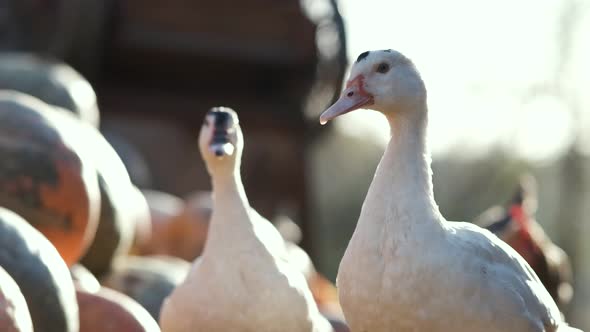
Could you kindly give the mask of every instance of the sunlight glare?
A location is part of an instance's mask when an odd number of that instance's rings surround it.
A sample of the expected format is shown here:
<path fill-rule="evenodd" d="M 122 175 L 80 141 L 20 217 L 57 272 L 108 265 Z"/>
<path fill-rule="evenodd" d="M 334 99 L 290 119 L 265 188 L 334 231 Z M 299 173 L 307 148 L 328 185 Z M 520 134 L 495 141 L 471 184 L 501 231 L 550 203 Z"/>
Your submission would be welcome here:
<path fill-rule="evenodd" d="M 530 126 L 520 144 L 531 144 L 531 147 L 520 146 L 517 151 L 534 151 L 535 160 L 545 150 L 550 156 L 564 148 L 556 148 L 572 142 L 563 135 L 555 137 L 551 144 L 543 141 L 547 135 L 537 128 L 545 128 L 546 122 L 539 118 L 530 118 L 517 129 L 506 124 L 515 120 L 514 115 L 523 112 L 520 105 L 529 98 L 534 98 L 533 92 L 540 86 L 545 86 L 556 79 L 559 53 L 559 15 L 562 2 L 555 0 L 540 2 L 532 0 L 515 1 L 507 0 L 495 1 L 451 0 L 447 1 L 421 0 L 411 2 L 370 0 L 362 1 L 344 0 L 340 2 L 348 36 L 348 55 L 351 60 L 365 50 L 394 48 L 412 58 L 421 72 L 429 91 L 430 124 L 429 139 L 434 156 L 465 148 L 475 155 L 486 152 L 493 146 L 500 144 L 526 126 Z M 366 112 L 355 112 L 336 120 L 341 130 L 356 130 L 383 139 L 388 137 L 388 128 L 381 119 Z M 566 119 L 558 122 L 567 128 Z M 542 135 L 536 139 L 530 135 Z M 547 115 L 554 118 L 556 114 L 552 113 Z"/>
<path fill-rule="evenodd" d="M 551 161 L 563 154 L 566 147 L 573 141 L 574 137 L 573 123 L 571 113 L 567 108 L 567 104 L 555 97 L 551 96 L 536 97 L 533 101 L 522 106 L 522 112 L 519 119 L 512 124 L 518 128 L 515 128 L 515 139 L 509 144 L 516 149 L 517 154 L 527 159 L 537 162 L 546 162 Z"/>

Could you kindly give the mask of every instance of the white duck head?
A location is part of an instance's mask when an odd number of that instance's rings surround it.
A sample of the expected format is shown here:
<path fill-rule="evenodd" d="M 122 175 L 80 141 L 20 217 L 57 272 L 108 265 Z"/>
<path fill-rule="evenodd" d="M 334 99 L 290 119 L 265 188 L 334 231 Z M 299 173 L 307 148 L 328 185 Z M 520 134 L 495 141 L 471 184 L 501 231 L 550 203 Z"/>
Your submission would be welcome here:
<path fill-rule="evenodd" d="M 200 152 L 210 174 L 221 172 L 233 171 L 239 168 L 240 159 L 243 148 L 243 137 L 238 117 L 235 111 L 226 107 L 213 107 L 206 115 L 200 132 L 199 141 Z"/>
<path fill-rule="evenodd" d="M 402 54 L 394 50 L 375 50 L 361 53 L 351 68 L 350 77 L 340 98 L 320 116 L 320 123 L 324 124 L 336 117 L 357 109 L 365 108 L 382 112 L 387 116 L 393 116 L 393 113 L 422 110 L 426 100 L 426 90 L 423 82 L 418 72 L 411 61 Z"/>

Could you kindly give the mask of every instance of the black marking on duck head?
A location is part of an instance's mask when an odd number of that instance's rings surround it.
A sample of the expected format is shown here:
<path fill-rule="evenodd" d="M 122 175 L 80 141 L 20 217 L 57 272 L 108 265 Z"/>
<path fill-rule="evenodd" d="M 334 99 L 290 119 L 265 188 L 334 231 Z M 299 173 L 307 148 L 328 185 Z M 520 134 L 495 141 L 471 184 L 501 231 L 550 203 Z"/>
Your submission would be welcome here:
<path fill-rule="evenodd" d="M 366 51 L 362 53 L 357 57 L 356 62 L 360 62 L 361 61 L 367 57 L 369 55 L 370 51 Z"/>
<path fill-rule="evenodd" d="M 211 144 L 224 144 L 229 142 L 228 131 L 226 128 L 215 128 L 213 132 L 213 138 L 212 136 Z"/>
<path fill-rule="evenodd" d="M 231 115 L 229 113 L 218 108 L 214 108 L 208 112 L 208 114 L 213 116 L 214 120 L 214 127 L 218 128 L 221 127 L 227 126 Z"/>
<path fill-rule="evenodd" d="M 391 49 L 382 50 L 385 52 L 390 53 L 392 52 L 392 49 Z"/>
<path fill-rule="evenodd" d="M 213 108 L 207 113 L 213 117 L 213 135 L 211 143 L 212 144 L 218 143 L 223 144 L 229 142 L 228 131 L 231 124 L 231 114 L 221 108 Z"/>

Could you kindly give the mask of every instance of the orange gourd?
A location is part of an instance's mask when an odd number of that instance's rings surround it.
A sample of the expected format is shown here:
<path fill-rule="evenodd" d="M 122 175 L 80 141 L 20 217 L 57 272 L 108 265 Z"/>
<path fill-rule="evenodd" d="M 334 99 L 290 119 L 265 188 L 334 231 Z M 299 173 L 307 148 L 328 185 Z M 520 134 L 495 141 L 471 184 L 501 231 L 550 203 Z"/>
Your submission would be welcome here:
<path fill-rule="evenodd" d="M 100 198 L 95 170 L 85 155 L 91 152 L 84 149 L 84 141 L 76 124 L 79 120 L 64 111 L 60 112 L 55 108 L 33 97 L 16 92 L 4 91 L 0 93 L 0 172 L 0 205 L 16 212 L 47 237 L 56 248 L 69 267 L 78 260 L 87 248 L 95 234 Z"/>
<path fill-rule="evenodd" d="M 11 277 L 17 284 L 27 303 L 35 332 L 78 332 L 78 313 L 73 282 L 66 265 L 55 248 L 44 236 L 21 217 L 9 210 L 0 207 L 0 265 Z"/>
<path fill-rule="evenodd" d="M 137 255 L 171 255 L 170 246 L 170 232 L 172 219 L 181 214 L 184 208 L 184 201 L 180 198 L 169 193 L 153 190 L 147 190 L 143 189 L 142 193 L 146 200 L 149 209 L 150 217 L 150 225 L 142 225 L 140 227 L 149 228 L 149 233 L 146 231 L 142 233 L 148 237 L 139 238 L 136 240 L 132 252 Z"/>
<path fill-rule="evenodd" d="M 152 235 L 148 244 L 142 249 L 138 250 L 141 255 L 168 255 L 192 261 L 201 254 L 207 236 L 209 221 L 212 210 L 211 192 L 199 191 L 191 194 L 184 200 L 168 193 L 150 190 L 144 190 L 143 192 L 147 200 L 150 210 L 152 222 Z"/>

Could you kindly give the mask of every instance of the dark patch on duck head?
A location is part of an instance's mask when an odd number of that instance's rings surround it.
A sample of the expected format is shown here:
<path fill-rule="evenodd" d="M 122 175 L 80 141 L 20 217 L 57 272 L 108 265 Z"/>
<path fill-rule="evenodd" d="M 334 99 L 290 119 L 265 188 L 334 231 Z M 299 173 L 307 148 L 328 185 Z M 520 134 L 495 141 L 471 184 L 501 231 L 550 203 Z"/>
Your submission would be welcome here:
<path fill-rule="evenodd" d="M 211 143 L 214 144 L 223 144 L 229 142 L 228 131 L 230 125 L 231 119 L 231 114 L 218 108 L 214 108 L 207 113 L 213 117 L 213 135 Z"/>
<path fill-rule="evenodd" d="M 216 127 L 227 126 L 228 122 L 229 122 L 230 116 L 229 112 L 223 111 L 222 109 L 218 108 L 213 108 L 207 113 L 212 116 L 213 116 L 214 120 L 214 126 Z"/>
<path fill-rule="evenodd" d="M 357 57 L 357 58 L 356 62 L 360 62 L 361 61 L 367 57 L 369 55 L 370 51 L 366 51 L 362 53 Z"/>

